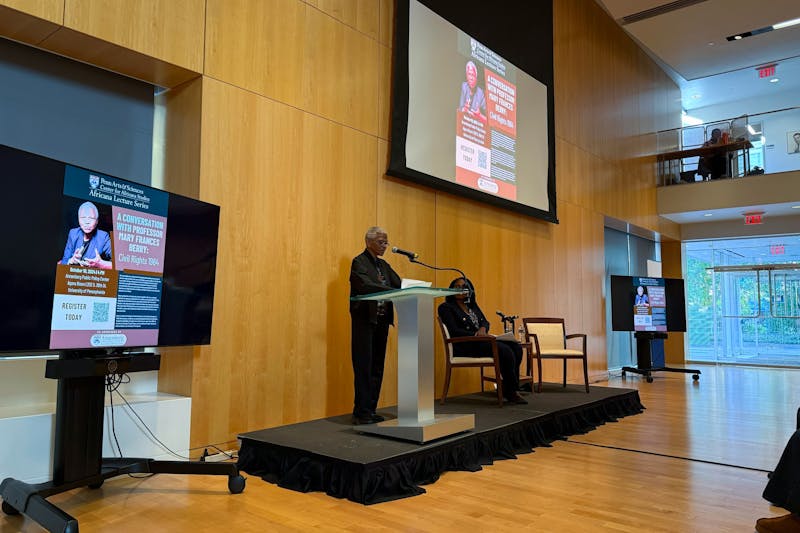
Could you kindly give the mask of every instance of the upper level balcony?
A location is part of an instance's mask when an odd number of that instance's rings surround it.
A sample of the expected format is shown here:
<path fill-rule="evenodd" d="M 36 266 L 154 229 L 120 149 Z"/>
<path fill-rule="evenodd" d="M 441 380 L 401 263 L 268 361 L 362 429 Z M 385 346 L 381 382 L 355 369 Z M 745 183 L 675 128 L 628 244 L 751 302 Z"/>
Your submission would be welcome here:
<path fill-rule="evenodd" d="M 783 227 L 795 226 L 794 232 L 800 231 L 797 221 L 800 202 L 800 106 L 770 112 L 658 132 L 658 174 L 657 205 L 658 214 L 682 225 L 698 223 L 743 220 L 745 214 L 765 214 L 773 220 L 783 218 Z M 775 223 L 777 233 L 782 232 Z"/>
<path fill-rule="evenodd" d="M 733 119 L 657 132 L 657 153 L 659 185 L 664 186 L 722 179 L 800 170 L 800 106 L 756 115 L 744 115 Z"/>

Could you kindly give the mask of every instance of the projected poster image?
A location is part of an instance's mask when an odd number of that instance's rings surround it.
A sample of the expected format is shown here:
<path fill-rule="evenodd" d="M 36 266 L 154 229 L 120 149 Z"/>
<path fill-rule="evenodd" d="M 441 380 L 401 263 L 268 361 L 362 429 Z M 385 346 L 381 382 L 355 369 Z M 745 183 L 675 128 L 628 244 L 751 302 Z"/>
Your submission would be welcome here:
<path fill-rule="evenodd" d="M 666 303 L 665 280 L 660 278 L 639 278 L 633 277 L 633 285 L 635 290 L 633 300 L 634 331 L 667 331 Z"/>
<path fill-rule="evenodd" d="M 441 18 L 424 5 L 411 0 L 409 13 L 408 62 L 408 116 L 404 148 L 404 166 L 411 171 L 493 197 L 544 211 L 550 210 L 549 190 L 548 87 L 476 39 Z"/>
<path fill-rule="evenodd" d="M 157 344 L 158 339 L 167 217 L 168 193 L 91 172 L 67 165 L 64 179 L 64 215 L 66 237 L 63 251 L 57 260 L 50 342 L 50 349 L 65 349 L 89 346 L 102 347 L 144 346 Z"/>
<path fill-rule="evenodd" d="M 465 79 L 462 83 L 459 104 L 456 115 L 456 137 L 455 178 L 457 183 L 511 200 L 517 200 L 516 167 L 516 85 L 510 80 L 515 79 L 515 69 L 499 56 L 468 35 L 459 32 L 459 51 L 466 56 Z"/>

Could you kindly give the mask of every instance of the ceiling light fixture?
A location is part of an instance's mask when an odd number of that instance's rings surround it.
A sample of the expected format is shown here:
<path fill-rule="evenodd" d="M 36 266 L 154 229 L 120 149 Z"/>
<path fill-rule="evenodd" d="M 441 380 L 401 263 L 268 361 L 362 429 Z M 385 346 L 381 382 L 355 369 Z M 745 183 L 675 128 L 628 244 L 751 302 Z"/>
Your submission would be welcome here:
<path fill-rule="evenodd" d="M 749 37 L 764 33 L 789 27 L 800 24 L 800 18 L 796 18 L 757 29 L 726 37 L 727 41 L 741 40 L 745 37 Z"/>
<path fill-rule="evenodd" d="M 773 78 L 768 81 L 771 83 L 776 83 L 780 81 L 780 79 L 776 77 L 777 78 Z"/>
<path fill-rule="evenodd" d="M 781 29 L 799 24 L 800 24 L 800 18 L 795 18 L 797 19 L 793 19 L 778 23 L 773 25 L 772 28 L 776 30 Z"/>
<path fill-rule="evenodd" d="M 794 205 L 796 206 L 791 206 L 791 209 L 800 209 L 800 205 Z"/>
<path fill-rule="evenodd" d="M 702 216 L 706 217 L 710 217 L 714 215 L 711 213 L 707 213 Z"/>

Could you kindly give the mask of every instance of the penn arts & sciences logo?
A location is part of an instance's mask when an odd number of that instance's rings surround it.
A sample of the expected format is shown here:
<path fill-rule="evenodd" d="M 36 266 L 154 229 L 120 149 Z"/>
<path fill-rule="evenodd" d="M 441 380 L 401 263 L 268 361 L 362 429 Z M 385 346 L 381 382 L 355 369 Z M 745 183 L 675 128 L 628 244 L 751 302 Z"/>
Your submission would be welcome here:
<path fill-rule="evenodd" d="M 98 188 L 100 183 L 100 177 L 95 175 L 91 174 L 89 176 L 89 184 L 91 189 L 96 189 Z"/>

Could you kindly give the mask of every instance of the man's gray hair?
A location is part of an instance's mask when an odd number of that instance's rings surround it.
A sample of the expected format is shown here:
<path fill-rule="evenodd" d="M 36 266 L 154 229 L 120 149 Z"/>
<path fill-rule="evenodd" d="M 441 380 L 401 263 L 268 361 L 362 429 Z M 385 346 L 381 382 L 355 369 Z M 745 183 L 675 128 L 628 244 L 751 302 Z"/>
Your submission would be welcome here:
<path fill-rule="evenodd" d="M 79 210 L 78 208 L 78 213 L 85 210 L 86 209 L 91 209 L 96 219 L 99 218 L 99 211 L 95 204 L 89 201 L 87 201 L 80 205 Z"/>
<path fill-rule="evenodd" d="M 365 240 L 370 241 L 368 240 L 373 240 L 380 234 L 386 235 L 387 234 L 386 230 L 378 226 L 374 226 L 369 228 L 366 232 L 365 236 Z"/>

